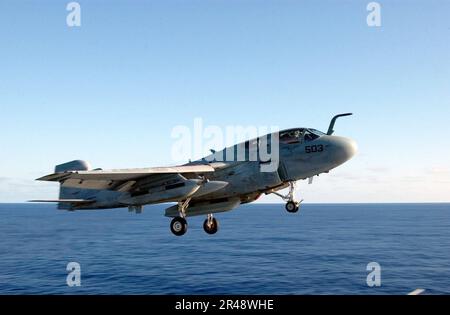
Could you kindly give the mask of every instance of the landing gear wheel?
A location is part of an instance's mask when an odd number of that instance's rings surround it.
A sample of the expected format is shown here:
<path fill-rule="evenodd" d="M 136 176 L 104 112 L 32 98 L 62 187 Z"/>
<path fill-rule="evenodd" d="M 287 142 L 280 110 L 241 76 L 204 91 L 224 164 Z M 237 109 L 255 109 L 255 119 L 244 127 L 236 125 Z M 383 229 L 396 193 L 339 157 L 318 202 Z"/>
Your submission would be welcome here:
<path fill-rule="evenodd" d="M 291 213 L 294 213 L 298 212 L 299 208 L 299 206 L 295 203 L 296 202 L 290 201 L 286 203 L 285 207 L 287 211 Z"/>
<path fill-rule="evenodd" d="M 303 199 L 298 202 L 294 201 L 296 200 L 294 195 L 295 191 L 295 181 L 290 181 L 289 184 L 289 191 L 287 195 L 283 195 L 277 192 L 272 190 L 270 193 L 272 193 L 278 196 L 282 199 L 287 202 L 285 206 L 285 209 L 290 213 L 295 213 L 299 211 L 299 207 L 300 205 L 303 201 Z"/>
<path fill-rule="evenodd" d="M 176 217 L 171 221 L 170 228 L 173 234 L 177 235 L 175 236 L 180 236 L 184 235 L 187 231 L 187 220 L 181 217 Z"/>
<path fill-rule="evenodd" d="M 206 233 L 210 234 L 214 234 L 217 233 L 219 227 L 219 223 L 218 222 L 215 218 L 210 218 L 212 219 L 206 219 L 204 222 L 203 227 Z"/>

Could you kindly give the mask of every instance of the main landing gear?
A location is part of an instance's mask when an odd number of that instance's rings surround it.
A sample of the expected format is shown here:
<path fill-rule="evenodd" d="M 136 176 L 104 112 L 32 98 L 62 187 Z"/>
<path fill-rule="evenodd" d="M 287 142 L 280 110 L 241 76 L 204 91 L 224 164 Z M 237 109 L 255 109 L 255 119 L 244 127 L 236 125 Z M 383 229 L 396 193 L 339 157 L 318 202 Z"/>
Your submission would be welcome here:
<path fill-rule="evenodd" d="M 186 209 L 188 208 L 191 197 L 183 201 L 178 202 L 178 207 L 179 215 L 172 220 L 170 224 L 170 228 L 173 234 L 177 236 L 181 236 L 185 234 L 188 228 L 188 224 L 186 218 Z M 212 214 L 208 214 L 207 218 L 204 222 L 203 227 L 205 232 L 209 234 L 213 234 L 217 233 L 219 226 L 218 220 L 214 218 Z"/>
<path fill-rule="evenodd" d="M 179 216 L 174 218 L 171 222 L 170 224 L 170 228 L 173 234 L 177 236 L 181 236 L 185 234 L 187 231 L 188 226 L 187 221 L 185 218 L 186 216 L 186 210 L 188 206 L 191 199 L 192 198 L 188 198 L 184 201 L 180 201 L 178 202 L 178 206 Z"/>
<path fill-rule="evenodd" d="M 184 235 L 187 231 L 188 224 L 187 223 L 186 219 L 182 217 L 176 217 L 171 221 L 170 228 L 173 234 L 177 235 L 175 236 L 180 236 Z"/>
<path fill-rule="evenodd" d="M 274 192 L 273 193 L 278 196 L 282 198 L 286 202 L 285 209 L 290 213 L 295 213 L 299 211 L 299 209 L 300 205 L 303 200 L 299 201 L 300 202 L 295 201 L 294 193 L 295 191 L 295 182 L 289 182 L 289 191 L 287 195 L 281 195 L 280 193 Z"/>
<path fill-rule="evenodd" d="M 217 233 L 219 226 L 218 221 L 214 218 L 212 214 L 208 214 L 208 216 L 203 225 L 204 231 L 209 234 L 213 234 Z"/>

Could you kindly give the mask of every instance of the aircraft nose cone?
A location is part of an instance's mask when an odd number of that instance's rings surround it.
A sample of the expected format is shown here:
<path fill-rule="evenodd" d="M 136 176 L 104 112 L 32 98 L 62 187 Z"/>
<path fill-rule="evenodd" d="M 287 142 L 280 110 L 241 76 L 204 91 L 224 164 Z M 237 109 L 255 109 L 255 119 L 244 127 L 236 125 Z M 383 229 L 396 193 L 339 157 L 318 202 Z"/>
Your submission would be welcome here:
<path fill-rule="evenodd" d="M 341 163 L 342 163 L 349 160 L 350 159 L 356 154 L 357 150 L 357 145 L 355 141 L 349 138 L 341 137 L 337 137 L 335 136 L 333 140 L 335 149 L 335 156 L 337 160 Z"/>

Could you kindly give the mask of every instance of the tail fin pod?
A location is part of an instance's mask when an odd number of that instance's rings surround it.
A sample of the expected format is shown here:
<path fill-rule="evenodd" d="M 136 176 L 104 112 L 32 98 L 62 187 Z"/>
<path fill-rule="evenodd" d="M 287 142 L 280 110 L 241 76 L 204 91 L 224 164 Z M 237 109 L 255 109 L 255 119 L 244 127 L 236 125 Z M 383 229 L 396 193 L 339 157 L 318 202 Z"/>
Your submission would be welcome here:
<path fill-rule="evenodd" d="M 76 160 L 58 165 L 55 166 L 55 173 L 58 173 L 68 171 L 83 171 L 90 170 L 91 168 L 90 164 L 88 162 L 81 160 Z"/>
<path fill-rule="evenodd" d="M 85 161 L 81 160 L 75 160 L 55 166 L 55 173 L 59 173 L 69 171 L 86 171 L 92 169 L 89 163 Z M 64 199 L 86 199 L 87 195 L 90 195 L 91 191 L 84 189 L 65 187 L 61 185 L 59 193 L 59 199 L 63 200 Z M 58 209 L 64 209 L 68 210 L 72 209 L 72 205 L 68 203 L 58 203 Z"/>

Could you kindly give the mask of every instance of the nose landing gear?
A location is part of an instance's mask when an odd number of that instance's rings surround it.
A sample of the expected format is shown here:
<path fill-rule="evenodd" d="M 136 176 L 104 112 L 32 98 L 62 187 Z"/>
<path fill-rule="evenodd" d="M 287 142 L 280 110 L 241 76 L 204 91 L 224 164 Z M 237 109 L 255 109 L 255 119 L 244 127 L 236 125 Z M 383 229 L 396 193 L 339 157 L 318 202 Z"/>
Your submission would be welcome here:
<path fill-rule="evenodd" d="M 286 201 L 285 209 L 290 213 L 295 213 L 299 211 L 300 204 L 302 203 L 303 199 L 299 202 L 295 201 L 295 195 L 294 197 L 295 187 L 295 182 L 289 182 L 289 191 L 287 195 L 281 195 L 280 193 L 274 192 L 272 193 L 280 197 L 285 201 Z"/>
<path fill-rule="evenodd" d="M 294 213 L 298 212 L 299 208 L 299 203 L 297 203 L 293 201 L 288 201 L 285 206 L 285 208 L 288 212 L 293 213 Z"/>

